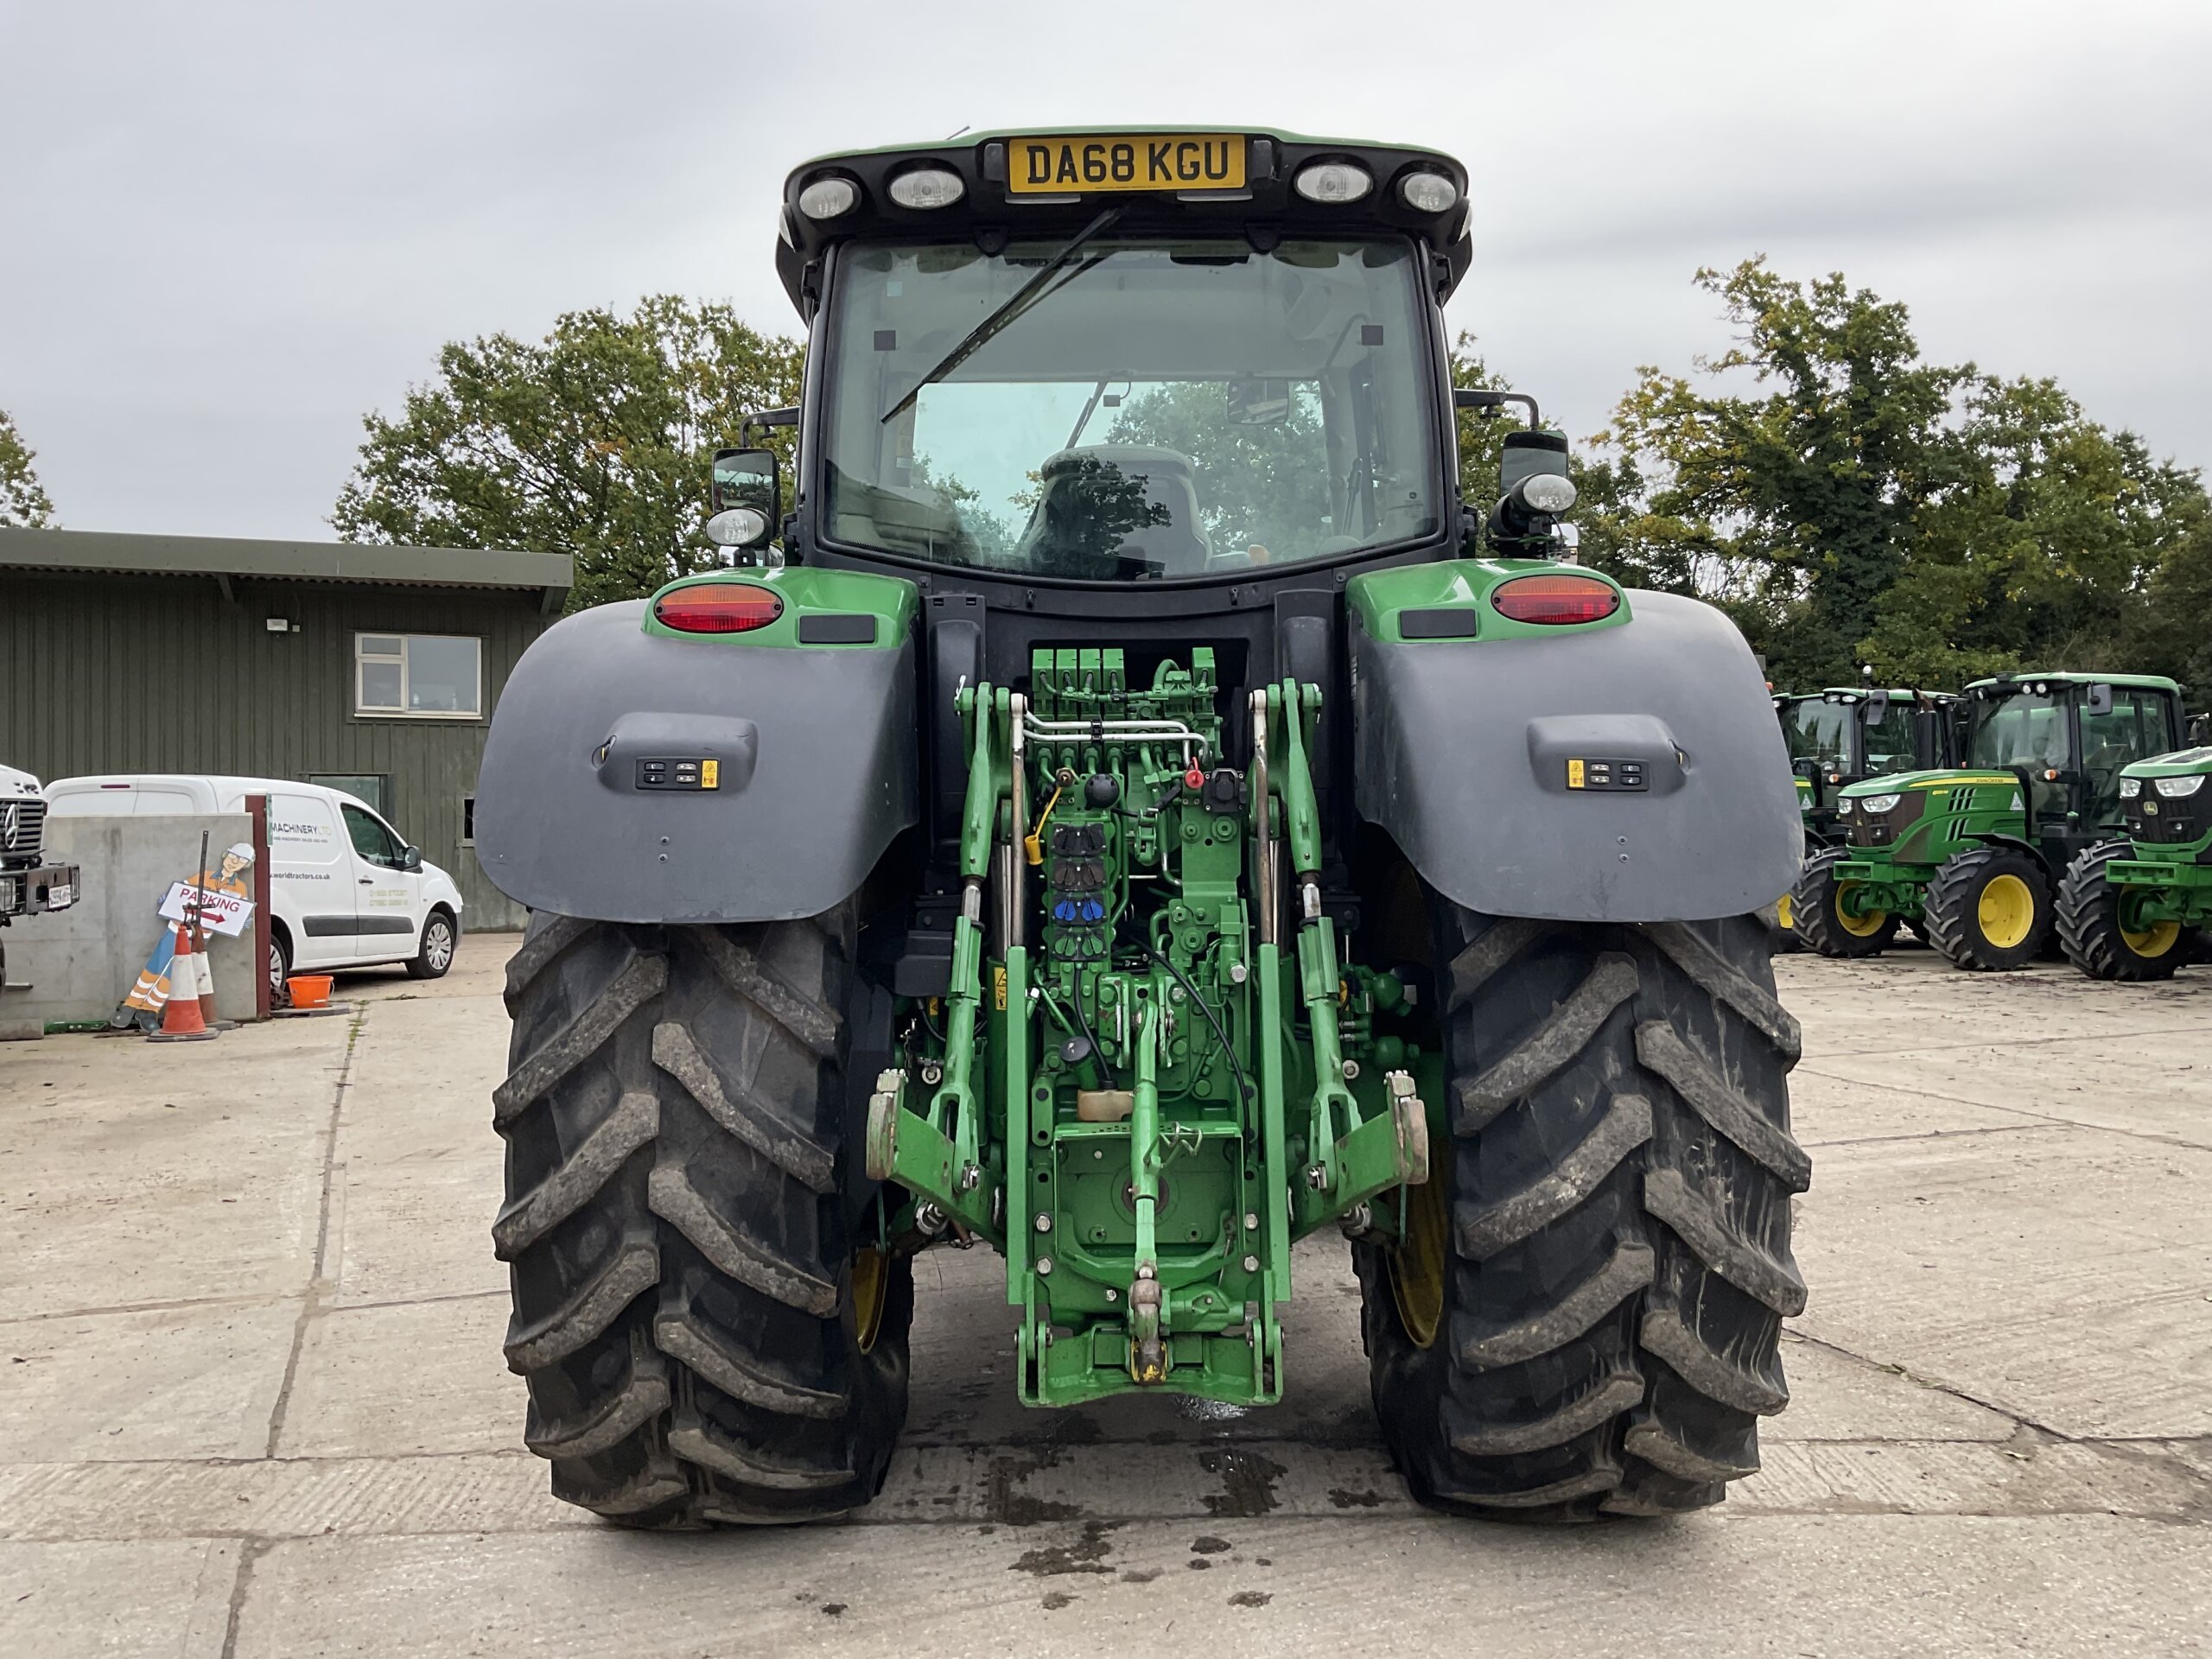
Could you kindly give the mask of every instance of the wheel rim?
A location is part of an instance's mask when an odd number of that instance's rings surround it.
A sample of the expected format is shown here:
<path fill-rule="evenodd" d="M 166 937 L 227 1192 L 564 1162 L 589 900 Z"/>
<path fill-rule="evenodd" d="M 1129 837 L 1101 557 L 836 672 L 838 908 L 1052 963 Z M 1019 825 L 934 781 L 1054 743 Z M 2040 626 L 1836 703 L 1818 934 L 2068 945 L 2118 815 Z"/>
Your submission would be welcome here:
<path fill-rule="evenodd" d="M 283 955 L 281 948 L 272 944 L 269 953 L 268 973 L 272 989 L 280 988 L 285 984 L 288 976 Z"/>
<path fill-rule="evenodd" d="M 2181 925 L 2177 921 L 2168 919 L 2152 922 L 2138 930 L 2132 930 L 2123 922 L 2120 928 L 2121 939 L 2137 957 L 2152 958 L 2162 957 L 2172 950 L 2180 935 Z"/>
<path fill-rule="evenodd" d="M 855 1332 L 861 1352 L 871 1352 L 880 1334 L 891 1274 L 889 1256 L 884 1252 L 868 1245 L 856 1251 L 853 1260 L 851 1278 Z"/>
<path fill-rule="evenodd" d="M 433 969 L 442 971 L 449 966 L 454 950 L 454 944 L 450 927 L 441 919 L 434 919 L 429 925 L 424 949 L 425 958 Z"/>
<path fill-rule="evenodd" d="M 1408 1189 L 1406 1237 L 1389 1255 L 1389 1271 L 1393 1296 L 1402 1326 L 1416 1347 L 1426 1350 L 1433 1344 L 1444 1318 L 1448 1228 L 1441 1171 L 1433 1171 L 1428 1181 Z"/>
<path fill-rule="evenodd" d="M 2014 874 L 2002 873 L 1992 877 L 1983 888 L 1977 903 L 1977 921 L 1982 936 L 1990 945 L 1999 950 L 2013 949 L 2026 941 L 2032 929 L 2036 908 L 2033 893 L 2024 880 Z"/>
<path fill-rule="evenodd" d="M 1794 931 L 1794 919 L 1793 899 L 1791 894 L 1784 893 L 1777 902 L 1777 925 L 1784 931 Z"/>
<path fill-rule="evenodd" d="M 1863 884 L 1856 882 L 1842 882 L 1836 886 L 1832 906 L 1838 925 L 1853 937 L 1863 938 L 1871 937 L 1877 933 L 1887 918 L 1887 912 L 1879 910 L 1854 914 L 1847 906 L 1847 898 Z"/>

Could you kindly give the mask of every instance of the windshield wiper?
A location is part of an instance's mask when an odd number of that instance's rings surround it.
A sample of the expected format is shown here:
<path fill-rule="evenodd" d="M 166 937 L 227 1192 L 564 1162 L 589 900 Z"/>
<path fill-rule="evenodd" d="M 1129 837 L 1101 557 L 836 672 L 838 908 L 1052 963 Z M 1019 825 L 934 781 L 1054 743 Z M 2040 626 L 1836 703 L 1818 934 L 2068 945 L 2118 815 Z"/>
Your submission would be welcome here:
<path fill-rule="evenodd" d="M 913 388 L 883 416 L 880 423 L 888 423 L 913 405 L 922 391 L 951 372 L 1044 295 L 1046 287 L 1082 248 L 1119 220 L 1124 210 L 1118 207 L 1105 209 L 1052 255 L 1016 292 L 976 326 L 947 355 L 924 375 Z"/>

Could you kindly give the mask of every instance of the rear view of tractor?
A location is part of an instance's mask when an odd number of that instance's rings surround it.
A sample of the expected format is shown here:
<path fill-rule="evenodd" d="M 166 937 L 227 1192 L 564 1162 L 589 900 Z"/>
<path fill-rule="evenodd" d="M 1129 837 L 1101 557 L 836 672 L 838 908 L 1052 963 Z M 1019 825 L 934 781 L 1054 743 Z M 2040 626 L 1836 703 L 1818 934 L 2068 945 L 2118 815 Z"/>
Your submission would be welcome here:
<path fill-rule="evenodd" d="M 1799 938 L 1826 956 L 1878 955 L 1908 921 L 1957 967 L 1980 970 L 2017 968 L 2035 958 L 2050 938 L 2060 883 L 2076 860 L 2122 829 L 2123 771 L 2133 762 L 2175 748 L 2181 732 L 2178 686 L 2152 677 L 2036 672 L 1979 682 L 1967 689 L 1963 761 L 1959 768 L 1902 772 L 1845 787 L 1835 804 L 1845 842 L 1808 856 L 1791 898 Z"/>
<path fill-rule="evenodd" d="M 1785 1099 L 1798 1031 L 1775 998 L 1758 907 L 1789 882 L 1799 849 L 1788 760 L 1750 650 L 1709 607 L 1623 588 L 1567 558 L 1566 445 L 1523 397 L 1449 385 L 1442 305 L 1471 257 L 1464 170 L 1433 152 L 1223 132 L 983 137 L 821 159 L 788 180 L 778 262 L 811 336 L 804 404 L 755 419 L 799 429 L 791 512 L 769 451 L 718 455 L 711 533 L 734 563 L 564 620 L 530 648 L 500 700 L 479 783 L 476 839 L 491 878 L 536 912 L 509 973 L 512 1070 L 494 1098 L 509 1193 L 493 1234 L 514 1292 L 506 1357 L 531 1389 L 526 1435 L 564 1498 L 638 1526 L 806 1520 L 865 1505 L 880 1485 L 904 1416 L 917 1254 L 983 1243 L 1002 1256 L 1019 1397 L 1041 1408 L 1174 1394 L 1264 1408 L 1302 1363 L 1283 1339 L 1295 1242 L 1332 1230 L 1351 1241 L 1382 1432 L 1420 1498 L 1463 1514 L 1563 1520 L 1696 1509 L 1758 1466 L 1757 1420 L 1785 1404 L 1778 1327 L 1805 1298 L 1789 1250 L 1790 1200 L 1809 1180 Z M 1453 411 L 1526 409 L 1498 480 L 1457 477 Z"/>
<path fill-rule="evenodd" d="M 2094 843 L 2074 861 L 2060 884 L 2056 905 L 2056 930 L 2069 959 L 2084 973 L 2098 979 L 2141 981 L 2166 978 L 2196 957 L 2204 927 L 2212 924 L 2212 747 L 2201 747 L 2132 764 L 2121 772 L 2118 791 L 2125 826 L 2125 836 Z"/>

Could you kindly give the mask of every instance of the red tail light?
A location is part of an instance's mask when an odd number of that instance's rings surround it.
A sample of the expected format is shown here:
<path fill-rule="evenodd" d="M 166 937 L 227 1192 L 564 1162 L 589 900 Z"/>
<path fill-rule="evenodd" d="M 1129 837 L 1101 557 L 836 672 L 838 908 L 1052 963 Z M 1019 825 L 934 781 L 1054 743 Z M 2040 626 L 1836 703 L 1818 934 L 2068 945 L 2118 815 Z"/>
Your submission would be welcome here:
<path fill-rule="evenodd" d="M 1545 625 L 1581 624 L 1604 620 L 1618 610 L 1621 594 L 1608 583 L 1589 575 L 1545 574 L 1512 578 L 1493 589 L 1491 602 L 1503 615 L 1521 622 Z"/>
<path fill-rule="evenodd" d="M 740 583 L 715 582 L 685 587 L 664 594 L 654 602 L 654 616 L 663 626 L 678 632 L 710 634 L 748 632 L 776 621 L 785 607 L 780 595 L 767 588 Z"/>

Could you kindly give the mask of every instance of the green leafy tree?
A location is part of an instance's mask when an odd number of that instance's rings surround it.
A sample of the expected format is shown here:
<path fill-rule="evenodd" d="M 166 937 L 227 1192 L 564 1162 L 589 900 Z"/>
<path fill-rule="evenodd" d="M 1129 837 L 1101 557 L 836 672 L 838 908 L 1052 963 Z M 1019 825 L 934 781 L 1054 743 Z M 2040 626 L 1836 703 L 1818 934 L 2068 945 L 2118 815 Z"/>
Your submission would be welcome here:
<path fill-rule="evenodd" d="M 2196 472 L 2155 460 L 2134 434 L 2107 432 L 2051 380 L 1975 380 L 1965 397 L 1947 485 L 1918 505 L 1908 559 L 1896 582 L 1881 597 L 1863 656 L 1885 679 L 1948 685 L 2014 668 L 2145 667 L 2151 626 L 2143 613 L 2151 582 L 2177 543 L 2203 526 L 2207 503 Z"/>
<path fill-rule="evenodd" d="M 51 526 L 54 514 L 52 504 L 40 484 L 32 466 L 35 453 L 24 445 L 10 415 L 0 410 L 0 526 L 37 528 Z"/>
<path fill-rule="evenodd" d="M 1974 371 L 1923 364 L 1904 306 L 1849 287 L 1840 273 L 1807 283 L 1781 278 L 1758 257 L 1726 273 L 1701 269 L 1694 280 L 1721 300 L 1738 339 L 1726 353 L 1694 362 L 1707 381 L 1745 371 L 1764 395 L 1741 396 L 1647 366 L 1618 407 L 1606 437 L 1637 470 L 1639 506 L 1622 531 L 1639 558 L 1662 569 L 1692 575 L 1695 586 L 1727 603 L 1783 678 L 1811 685 L 1851 678 L 1859 642 L 1874 628 L 1878 601 L 1903 571 L 1920 505 L 1948 480 L 1957 455 L 1946 423 Z"/>
<path fill-rule="evenodd" d="M 1831 276 L 1807 283 L 1783 279 L 1755 257 L 1728 273 L 1698 272 L 1738 333 L 1730 351 L 1697 362 L 1699 382 L 1644 367 L 1600 441 L 1614 453 L 1611 496 L 1589 490 L 1617 570 L 1639 566 L 1663 586 L 1685 585 L 1730 609 L 1781 683 L 1802 688 L 1853 680 L 1863 663 L 1886 681 L 1945 687 L 2019 666 L 2136 668 L 2192 654 L 2152 619 L 2152 591 L 2194 592 L 2193 549 L 2207 512 L 2197 474 L 2155 459 L 2136 435 L 2105 429 L 2050 379 L 2005 379 L 1922 360 L 1905 308 Z M 1715 382 L 1748 372 L 1750 395 Z"/>
<path fill-rule="evenodd" d="M 365 416 L 366 439 L 331 518 L 340 537 L 354 541 L 559 551 L 576 559 L 571 608 L 648 594 L 668 580 L 712 565 L 718 553 L 704 536 L 711 452 L 737 443 L 743 415 L 798 402 L 804 348 L 796 341 L 755 332 L 726 305 L 649 297 L 626 316 L 601 308 L 564 314 L 541 343 L 525 343 L 503 333 L 445 346 L 434 382 L 410 391 L 399 417 Z M 769 435 L 783 453 L 787 482 L 791 457 L 787 428 Z"/>
<path fill-rule="evenodd" d="M 2190 524 L 2170 541 L 2146 579 L 2142 603 L 2135 608 L 2127 636 L 2130 659 L 2144 671 L 2164 674 L 2183 682 L 2191 692 L 2190 706 L 2200 710 L 2212 706 L 2212 517 L 2199 510 Z"/>

